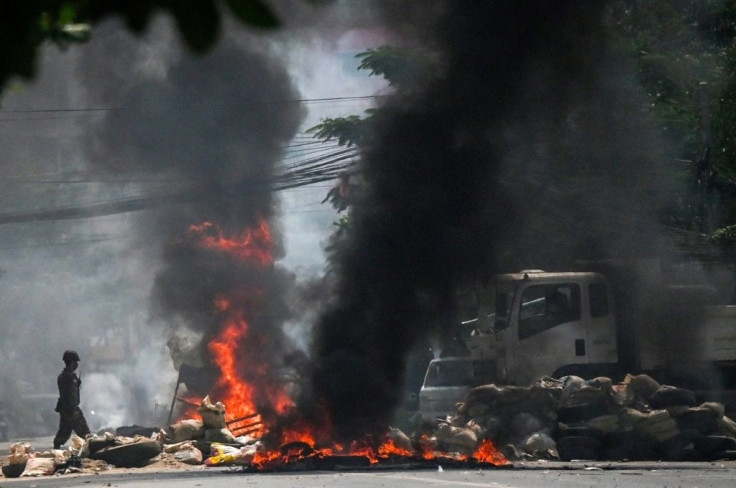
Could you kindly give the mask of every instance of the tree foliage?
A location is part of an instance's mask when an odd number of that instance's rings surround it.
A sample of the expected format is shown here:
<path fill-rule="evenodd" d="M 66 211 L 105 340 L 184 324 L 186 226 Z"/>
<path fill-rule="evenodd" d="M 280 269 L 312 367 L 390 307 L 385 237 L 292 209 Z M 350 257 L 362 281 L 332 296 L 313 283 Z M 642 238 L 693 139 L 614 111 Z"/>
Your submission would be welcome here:
<path fill-rule="evenodd" d="M 346 117 L 330 118 L 325 118 L 318 124 L 305 131 L 309 134 L 313 134 L 314 138 L 319 139 L 325 142 L 332 140 L 336 140 L 339 145 L 349 147 L 356 145 L 359 146 L 365 142 L 366 134 L 366 119 L 374 113 L 372 109 L 366 111 L 367 118 L 362 118 L 356 115 L 351 115 Z"/>
<path fill-rule="evenodd" d="M 661 134 L 673 149 L 672 160 L 690 161 L 690 165 L 674 165 L 670 177 L 687 182 L 689 193 L 673 196 L 669 222 L 686 229 L 709 233 L 736 220 L 736 74 L 736 3 L 719 0 L 665 0 L 654 2 L 643 0 L 616 0 L 611 3 L 609 11 L 614 51 L 631 60 L 647 98 L 645 110 L 650 112 L 660 128 Z M 712 202 L 721 201 L 717 207 Z"/>
<path fill-rule="evenodd" d="M 382 76 L 393 86 L 400 86 L 405 87 L 417 83 L 430 76 L 437 70 L 438 59 L 430 53 L 416 50 L 410 51 L 386 45 L 360 52 L 356 57 L 362 61 L 357 69 L 369 71 L 370 76 Z"/>
<path fill-rule="evenodd" d="M 164 12 L 170 14 L 175 20 L 182 38 L 188 47 L 194 52 L 204 52 L 214 44 L 220 32 L 222 12 L 220 5 L 224 4 L 231 14 L 242 23 L 261 28 L 273 28 L 279 26 L 279 20 L 263 0 L 225 0 L 221 2 L 214 0 L 140 0 L 134 1 L 112 0 L 25 0 L 21 2 L 9 2 L 0 20 L 0 90 L 11 76 L 30 78 L 35 74 L 38 49 L 46 41 L 65 47 L 71 43 L 86 42 L 89 38 L 89 25 L 111 16 L 121 16 L 130 30 L 136 33 L 144 32 L 155 13 Z"/>

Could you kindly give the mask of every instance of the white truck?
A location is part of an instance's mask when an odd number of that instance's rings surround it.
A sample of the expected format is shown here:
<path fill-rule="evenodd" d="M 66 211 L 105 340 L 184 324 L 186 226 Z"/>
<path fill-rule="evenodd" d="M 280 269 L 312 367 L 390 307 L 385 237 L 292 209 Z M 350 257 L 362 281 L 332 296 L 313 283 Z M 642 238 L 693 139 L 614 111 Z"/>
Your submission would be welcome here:
<path fill-rule="evenodd" d="M 587 378 L 606 375 L 620 381 L 626 373 L 648 373 L 662 382 L 693 389 L 707 398 L 732 403 L 736 389 L 736 306 L 711 306 L 708 287 L 667 285 L 652 287 L 652 283 L 628 282 L 616 290 L 603 274 L 595 272 L 545 272 L 541 270 L 525 270 L 518 273 L 497 275 L 491 286 L 478 293 L 479 317 L 463 324 L 473 332 L 464 338 L 470 356 L 460 360 L 472 365 L 482 359 L 487 378 L 491 373 L 496 384 L 528 385 L 544 376 L 578 375 Z M 420 413 L 433 416 L 446 414 L 465 390 L 477 384 L 476 379 L 464 381 L 461 389 L 432 386 L 432 370 L 447 358 L 431 362 L 419 396 Z M 625 303 L 616 303 L 615 297 L 624 296 Z"/>

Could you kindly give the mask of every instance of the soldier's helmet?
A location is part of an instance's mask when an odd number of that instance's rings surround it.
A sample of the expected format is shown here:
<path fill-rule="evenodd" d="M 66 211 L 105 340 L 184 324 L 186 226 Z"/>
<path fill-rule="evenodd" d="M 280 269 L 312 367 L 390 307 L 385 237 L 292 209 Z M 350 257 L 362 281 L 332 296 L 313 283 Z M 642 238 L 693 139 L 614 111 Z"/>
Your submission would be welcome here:
<path fill-rule="evenodd" d="M 65 363 L 71 361 L 75 361 L 79 362 L 80 358 L 77 352 L 73 350 L 68 350 L 63 353 L 63 358 L 62 358 Z"/>

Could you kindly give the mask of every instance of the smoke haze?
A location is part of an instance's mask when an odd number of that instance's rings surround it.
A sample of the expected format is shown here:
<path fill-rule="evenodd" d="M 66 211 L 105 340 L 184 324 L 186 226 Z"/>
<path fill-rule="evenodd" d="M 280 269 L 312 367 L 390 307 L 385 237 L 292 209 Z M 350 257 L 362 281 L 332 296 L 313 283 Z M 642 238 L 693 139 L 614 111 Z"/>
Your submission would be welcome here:
<path fill-rule="evenodd" d="M 293 135 L 324 116 L 340 116 L 365 110 L 366 102 L 318 107 L 295 102 L 303 97 L 295 82 L 305 87 L 308 96 L 335 97 L 370 94 L 379 83 L 357 79 L 323 80 L 313 69 L 335 69 L 334 49 L 363 50 L 367 41 L 344 43 L 352 30 L 330 14 L 321 19 L 313 7 L 305 5 L 286 15 L 287 24 L 296 31 L 293 38 L 278 34 L 270 37 L 237 28 L 228 19 L 217 47 L 203 57 L 192 57 L 181 45 L 168 19 L 158 18 L 142 38 L 135 37 L 114 20 L 95 26 L 92 42 L 63 52 L 51 47 L 44 50 L 37 81 L 12 88 L 3 99 L 3 193 L 5 215 L 26 215 L 25 223 L 2 225 L 3 344 L 0 348 L 0 362 L 4 368 L 4 402 L 17 435 L 44 435 L 56 429 L 56 377 L 63 366 L 62 350 L 76 348 L 82 357 L 83 405 L 92 429 L 162 422 L 168 413 L 178 368 L 183 363 L 209 365 L 206 343 L 222 325 L 212 303 L 225 290 L 252 308 L 248 318 L 252 333 L 268 335 L 270 347 L 251 348 L 243 361 L 273 363 L 274 371 L 291 358 L 289 352 L 306 345 L 304 322 L 286 302 L 297 277 L 279 263 L 260 270 L 201 250 L 192 242 L 188 226 L 208 222 L 225 235 L 239 235 L 264 219 L 269 223 L 275 260 L 284 259 L 287 246 L 299 250 L 303 222 L 289 214 L 290 242 L 281 223 L 280 195 L 264 190 Z M 102 201 L 113 215 L 49 222 L 45 209 L 69 209 L 72 217 Z M 307 202 L 318 207 L 327 189 L 285 195 L 291 213 Z M 322 261 L 317 238 L 309 236 L 309 268 Z M 318 33 L 325 20 L 326 41 L 306 43 L 310 24 Z M 317 216 L 328 231 L 333 214 L 327 208 Z M 266 299 L 255 300 L 251 291 L 259 287 Z M 125 213 L 131 201 L 142 211 Z M 288 338 L 281 326 L 290 318 Z"/>

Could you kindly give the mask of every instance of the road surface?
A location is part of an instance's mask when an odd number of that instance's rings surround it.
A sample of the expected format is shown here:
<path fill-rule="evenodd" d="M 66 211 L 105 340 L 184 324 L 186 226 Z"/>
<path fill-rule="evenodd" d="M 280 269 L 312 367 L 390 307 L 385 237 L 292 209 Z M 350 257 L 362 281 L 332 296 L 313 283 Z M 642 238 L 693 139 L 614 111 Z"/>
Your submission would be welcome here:
<path fill-rule="evenodd" d="M 518 462 L 506 467 L 482 469 L 459 469 L 430 466 L 419 469 L 406 469 L 398 467 L 359 469 L 343 469 L 332 471 L 302 471 L 271 473 L 259 473 L 243 472 L 240 468 L 196 466 L 189 470 L 170 469 L 162 470 L 146 468 L 121 470 L 113 469 L 95 474 L 72 474 L 27 478 L 0 478 L 0 488 L 50 488 L 63 487 L 222 488 L 229 487 L 266 488 L 309 487 L 322 488 L 344 487 L 357 488 L 384 488 L 389 487 L 412 488 L 454 487 L 519 488 L 575 488 L 579 487 L 614 488 L 681 488 L 736 487 L 736 462 L 675 463 L 671 462 L 556 462 L 539 461 L 535 462 Z M 17 440 L 11 442 L 26 441 L 32 443 L 36 451 L 42 451 L 50 446 L 51 437 L 35 439 Z M 10 443 L 0 443 L 3 461 Z"/>
<path fill-rule="evenodd" d="M 33 478 L 0 479 L 0 488 L 102 487 L 180 488 L 232 487 L 263 488 L 312 487 L 328 488 L 337 487 L 366 488 L 392 487 L 411 488 L 452 487 L 519 488 L 574 488 L 578 487 L 625 488 L 736 487 L 736 463 L 690 463 L 686 464 L 668 463 L 574 463 L 539 463 L 517 464 L 512 467 L 500 469 L 389 469 L 373 469 L 342 471 L 308 471 L 281 473 L 246 473 L 238 469 L 214 467 L 204 470 L 181 472 L 173 471 L 161 472 L 141 470 L 122 473 L 113 472 L 91 475 L 62 475 Z"/>

